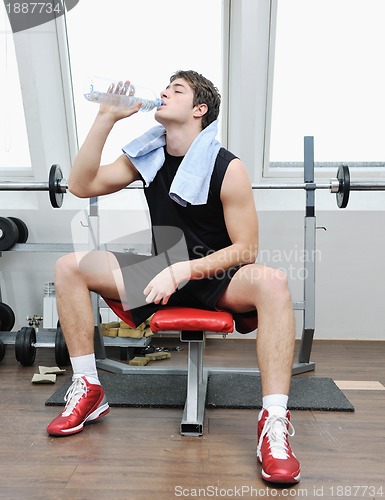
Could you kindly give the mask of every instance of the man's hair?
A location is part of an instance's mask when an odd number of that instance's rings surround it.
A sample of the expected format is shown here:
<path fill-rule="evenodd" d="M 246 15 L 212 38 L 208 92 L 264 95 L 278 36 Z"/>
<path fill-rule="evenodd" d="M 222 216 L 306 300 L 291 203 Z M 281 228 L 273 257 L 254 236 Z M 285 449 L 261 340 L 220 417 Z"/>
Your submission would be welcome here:
<path fill-rule="evenodd" d="M 193 101 L 193 107 L 203 103 L 204 103 L 208 106 L 208 110 L 202 118 L 202 129 L 205 128 L 218 118 L 221 100 L 220 94 L 217 88 L 213 84 L 213 83 L 202 75 L 194 71 L 190 70 L 187 71 L 179 70 L 171 76 L 170 83 L 179 78 L 183 78 L 189 84 L 193 91 L 194 96 Z"/>

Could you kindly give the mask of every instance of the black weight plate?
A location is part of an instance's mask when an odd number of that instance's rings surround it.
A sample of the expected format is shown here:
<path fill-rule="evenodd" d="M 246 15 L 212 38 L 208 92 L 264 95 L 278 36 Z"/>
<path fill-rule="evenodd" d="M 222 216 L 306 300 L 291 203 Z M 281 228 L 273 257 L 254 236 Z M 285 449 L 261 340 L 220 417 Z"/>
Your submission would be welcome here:
<path fill-rule="evenodd" d="M 5 353 L 5 348 L 4 344 L 1 339 L 0 342 L 0 361 L 2 361 L 4 357 Z"/>
<path fill-rule="evenodd" d="M 14 217 L 8 217 L 8 219 L 10 219 L 15 223 L 17 227 L 19 232 L 19 236 L 17 242 L 18 243 L 26 243 L 28 239 L 29 234 L 27 224 L 26 226 L 25 222 L 18 218 Z"/>
<path fill-rule="evenodd" d="M 70 358 L 61 327 L 58 321 L 56 332 L 55 341 L 55 359 L 58 366 L 65 366 L 70 364 Z"/>
<path fill-rule="evenodd" d="M 31 366 L 35 360 L 36 352 L 36 348 L 34 344 L 36 343 L 36 333 L 34 327 L 24 327 L 16 334 L 15 345 L 15 350 L 16 360 L 20 362 L 24 366 Z"/>
<path fill-rule="evenodd" d="M 7 250 L 11 248 L 16 244 L 19 237 L 19 234 L 17 226 L 14 221 L 9 218 L 4 217 L 0 217 L 0 251 Z"/>
<path fill-rule="evenodd" d="M 339 182 L 339 192 L 336 194 L 337 204 L 339 208 L 345 208 L 348 204 L 350 192 L 350 176 L 349 167 L 345 165 L 341 165 L 338 169 L 337 174 L 337 178 Z"/>
<path fill-rule="evenodd" d="M 11 307 L 4 303 L 0 302 L 0 318 L 1 330 L 4 331 L 11 331 L 15 323 L 15 316 L 13 311 Z"/>
<path fill-rule="evenodd" d="M 60 189 L 59 183 L 63 179 L 63 175 L 59 165 L 54 165 L 51 166 L 49 174 L 49 195 L 51 204 L 53 208 L 59 208 L 62 206 L 63 202 L 64 193 L 58 190 Z"/>

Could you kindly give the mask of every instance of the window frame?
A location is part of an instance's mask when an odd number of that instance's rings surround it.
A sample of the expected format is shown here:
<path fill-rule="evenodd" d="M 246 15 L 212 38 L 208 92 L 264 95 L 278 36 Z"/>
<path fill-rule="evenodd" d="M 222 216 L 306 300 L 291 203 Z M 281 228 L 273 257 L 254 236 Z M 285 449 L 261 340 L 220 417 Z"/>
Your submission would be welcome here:
<path fill-rule="evenodd" d="M 265 130 L 262 177 L 265 179 L 297 179 L 303 177 L 303 168 L 300 162 L 270 162 L 270 143 L 271 135 L 274 77 L 275 47 L 277 28 L 278 0 L 270 0 L 270 6 L 268 60 L 266 101 Z M 315 151 L 315 177 L 323 179 L 327 178 L 336 177 L 338 166 L 345 164 L 353 171 L 355 180 L 363 180 L 371 177 L 376 179 L 381 178 L 385 178 L 385 162 L 372 162 L 336 161 L 318 162 L 316 152 L 317 142 L 317 136 L 314 137 Z M 272 167 L 272 163 L 277 164 Z"/>
<path fill-rule="evenodd" d="M 7 179 L 11 177 L 19 178 L 20 177 L 32 177 L 32 161 L 30 153 L 30 147 L 28 134 L 28 130 L 26 130 L 27 145 L 28 149 L 29 157 L 29 165 L 18 166 L 12 167 L 0 164 L 0 178 L 5 178 Z M 4 31 L 1 31 L 0 34 L 6 37 L 9 37 L 13 46 L 12 48 L 15 53 L 16 62 L 17 70 L 17 77 L 20 83 L 19 67 L 17 53 L 14 41 L 14 35 L 12 32 L 7 15 L 5 6 L 4 5 L 0 7 L 2 10 L 1 16 L 4 17 Z M 23 90 L 21 86 L 20 87 L 21 97 L 22 101 L 23 111 L 24 120 L 26 120 L 26 113 L 24 107 Z M 8 45 L 8 39 L 7 40 L 5 45 Z"/>
<path fill-rule="evenodd" d="M 13 34 L 21 87 L 31 162 L 31 168 L 26 169 L 22 168 L 2 169 L 0 173 L 1 178 L 22 178 L 26 180 L 48 181 L 49 171 L 52 164 L 59 164 L 63 172 L 63 176 L 67 178 L 73 160 L 77 151 L 77 142 L 68 51 L 65 25 L 66 23 L 65 14 L 44 24 L 22 31 Z M 31 193 L 28 198 L 29 208 L 36 208 L 48 202 L 44 197 L 35 196 Z M 5 196 L 0 202 L 0 208 L 9 208 L 9 198 Z M 13 192 L 11 197 L 14 201 L 23 199 L 23 192 Z M 71 196 L 66 204 L 69 208 L 76 205 Z M 50 69 L 47 73 L 47 63 Z"/>

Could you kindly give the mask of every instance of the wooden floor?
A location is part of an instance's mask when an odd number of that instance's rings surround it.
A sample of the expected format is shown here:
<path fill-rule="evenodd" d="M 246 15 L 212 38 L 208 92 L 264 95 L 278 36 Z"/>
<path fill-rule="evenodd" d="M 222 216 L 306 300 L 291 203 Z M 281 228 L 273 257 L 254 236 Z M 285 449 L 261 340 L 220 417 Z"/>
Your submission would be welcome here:
<path fill-rule="evenodd" d="M 32 375 L 38 371 L 38 365 L 55 366 L 53 349 L 39 348 L 34 366 L 22 367 L 15 359 L 13 346 L 7 346 L 5 358 L 0 364 L 1 404 L 0 467 L 0 499 L 19 499 L 123 499 L 226 498 L 378 498 L 385 498 L 385 391 L 360 389 L 343 390 L 357 411 L 351 413 L 296 411 L 291 418 L 297 433 L 290 443 L 302 464 L 302 481 L 291 489 L 277 488 L 262 481 L 255 455 L 255 437 L 257 412 L 250 410 L 207 410 L 204 437 L 183 437 L 179 435 L 181 409 L 143 409 L 113 408 L 106 418 L 85 428 L 80 434 L 65 438 L 54 438 L 46 435 L 45 426 L 60 410 L 56 407 L 45 407 L 44 402 L 71 375 L 70 370 L 53 385 L 31 385 Z M 316 371 L 302 376 L 327 376 L 339 381 L 377 381 L 385 385 L 385 342 L 342 342 L 314 341 L 312 359 L 316 364 Z M 208 339 L 205 351 L 205 366 L 255 366 L 254 341 L 248 339 L 232 340 Z M 171 363 L 184 363 L 186 351 L 172 354 Z M 118 356 L 118 352 L 112 349 L 108 356 Z M 167 339 L 158 339 L 156 343 L 165 344 Z"/>

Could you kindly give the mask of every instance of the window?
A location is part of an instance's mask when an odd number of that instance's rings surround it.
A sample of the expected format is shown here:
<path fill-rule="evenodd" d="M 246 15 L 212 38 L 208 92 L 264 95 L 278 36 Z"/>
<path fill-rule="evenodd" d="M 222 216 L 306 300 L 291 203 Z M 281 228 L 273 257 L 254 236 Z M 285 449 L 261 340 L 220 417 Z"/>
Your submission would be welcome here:
<path fill-rule="evenodd" d="M 89 77 L 95 75 L 118 79 L 128 78 L 139 86 L 149 87 L 158 95 L 167 84 L 170 76 L 178 69 L 193 69 L 205 75 L 221 90 L 222 82 L 222 6 L 223 0 L 194 0 L 194 2 L 182 2 L 178 0 L 143 0 L 135 2 L 126 2 L 113 0 L 95 5 L 95 0 L 83 0 L 67 14 L 67 25 L 79 144 L 81 145 L 97 113 L 98 106 L 87 101 L 83 96 L 84 84 Z M 121 147 L 155 124 L 152 113 L 139 112 L 133 119 L 120 121 L 115 127 L 107 142 L 102 161 L 113 161 L 121 152 Z"/>
<path fill-rule="evenodd" d="M 383 62 L 385 7 L 383 0 L 299 0 L 281 1 L 274 2 L 276 18 L 271 25 L 275 34 L 275 48 L 271 50 L 270 64 L 274 67 L 270 74 L 273 78 L 270 86 L 272 103 L 270 141 L 266 145 L 270 161 L 265 164 L 265 174 L 274 176 L 275 167 L 299 167 L 303 161 L 303 136 L 312 134 L 315 139 L 315 158 L 317 166 L 332 167 L 345 161 L 351 166 L 370 168 L 385 166 L 384 118 L 385 114 L 385 66 Z"/>
<path fill-rule="evenodd" d="M 14 173 L 20 169 L 31 168 L 31 163 L 22 97 L 18 69 L 12 32 L 6 12 L 3 3 L 0 7 L 0 92 L 1 100 L 0 127 L 0 174 L 8 175 Z"/>

